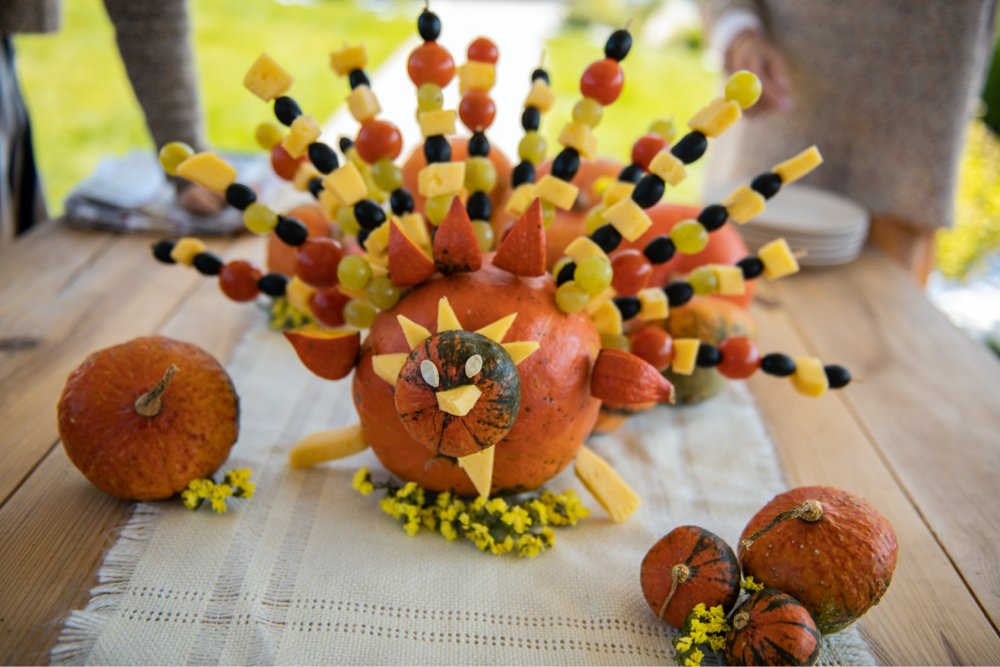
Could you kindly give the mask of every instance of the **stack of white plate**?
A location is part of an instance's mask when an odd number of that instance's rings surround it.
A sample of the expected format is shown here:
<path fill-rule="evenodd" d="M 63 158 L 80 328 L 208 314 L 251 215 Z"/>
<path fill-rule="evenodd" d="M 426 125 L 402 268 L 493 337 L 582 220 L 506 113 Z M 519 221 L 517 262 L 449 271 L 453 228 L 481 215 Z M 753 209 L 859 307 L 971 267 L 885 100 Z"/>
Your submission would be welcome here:
<path fill-rule="evenodd" d="M 867 237 L 870 220 L 869 212 L 855 201 L 828 191 L 803 185 L 792 184 L 781 189 L 768 203 L 765 211 L 744 225 L 735 225 L 751 251 L 779 237 L 784 237 L 794 251 L 808 251 L 799 261 L 802 266 L 829 266 L 850 262 L 858 256 Z M 726 188 L 713 188 L 706 192 L 706 202 L 718 202 L 730 194 L 740 184 L 733 184 Z"/>

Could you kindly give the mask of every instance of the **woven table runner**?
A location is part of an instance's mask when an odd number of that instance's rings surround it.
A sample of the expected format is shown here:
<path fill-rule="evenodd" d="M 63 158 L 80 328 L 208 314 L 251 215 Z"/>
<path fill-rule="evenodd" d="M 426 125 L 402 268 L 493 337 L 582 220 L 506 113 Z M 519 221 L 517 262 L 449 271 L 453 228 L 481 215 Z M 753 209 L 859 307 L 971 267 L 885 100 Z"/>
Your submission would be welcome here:
<path fill-rule="evenodd" d="M 324 382 L 304 370 L 286 339 L 261 325 L 249 331 L 229 367 L 243 405 L 240 438 L 223 470 L 252 467 L 255 497 L 233 502 L 228 512 L 219 516 L 205 506 L 193 513 L 178 500 L 141 504 L 106 557 L 87 607 L 70 615 L 51 656 L 55 664 L 672 664 L 672 628 L 657 619 L 642 597 L 638 568 L 648 548 L 677 525 L 694 524 L 715 532 L 734 545 L 749 518 L 784 487 L 774 449 L 744 383 L 732 383 L 722 395 L 698 407 L 657 408 L 635 418 L 614 434 L 590 438 L 587 445 L 608 460 L 644 501 L 637 513 L 623 525 L 614 524 L 568 469 L 548 485 L 556 492 L 575 488 L 592 513 L 575 527 L 558 528 L 555 547 L 533 559 L 483 554 L 468 540 L 452 543 L 426 530 L 410 538 L 377 504 L 378 494 L 364 497 L 351 488 L 352 475 L 362 464 L 370 467 L 376 481 L 388 476 L 371 451 L 302 471 L 287 467 L 287 452 L 304 434 L 356 423 L 348 381 Z M 820 664 L 875 664 L 855 627 L 824 640 Z"/>

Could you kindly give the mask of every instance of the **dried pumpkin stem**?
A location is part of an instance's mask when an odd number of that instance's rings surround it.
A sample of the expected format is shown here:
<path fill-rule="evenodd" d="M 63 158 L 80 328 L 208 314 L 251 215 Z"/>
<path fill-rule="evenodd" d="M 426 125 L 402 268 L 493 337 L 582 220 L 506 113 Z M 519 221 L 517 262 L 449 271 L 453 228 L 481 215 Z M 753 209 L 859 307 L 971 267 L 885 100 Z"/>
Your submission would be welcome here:
<path fill-rule="evenodd" d="M 172 378 L 179 370 L 176 365 L 171 364 L 160 381 L 153 389 L 139 397 L 135 402 L 134 406 L 136 411 L 139 415 L 152 418 L 158 415 L 162 408 L 162 404 L 161 397 L 168 386 Z"/>
<path fill-rule="evenodd" d="M 750 616 L 749 612 L 745 610 L 740 610 L 733 618 L 733 625 L 734 629 L 738 631 L 743 629 L 748 624 Z"/>
<path fill-rule="evenodd" d="M 671 589 L 660 610 L 659 615 L 660 620 L 663 620 L 666 609 L 673 597 L 679 584 L 685 583 L 688 579 L 690 575 L 690 570 L 685 564 L 681 563 L 674 566 L 671 570 L 671 574 L 672 584 Z"/>
<path fill-rule="evenodd" d="M 798 518 L 808 522 L 817 522 L 823 515 L 823 509 L 818 500 L 810 499 L 791 509 L 781 513 L 774 517 L 764 528 L 747 538 L 742 540 L 741 544 L 744 548 L 748 548 L 757 540 L 777 525 L 785 521 Z"/>

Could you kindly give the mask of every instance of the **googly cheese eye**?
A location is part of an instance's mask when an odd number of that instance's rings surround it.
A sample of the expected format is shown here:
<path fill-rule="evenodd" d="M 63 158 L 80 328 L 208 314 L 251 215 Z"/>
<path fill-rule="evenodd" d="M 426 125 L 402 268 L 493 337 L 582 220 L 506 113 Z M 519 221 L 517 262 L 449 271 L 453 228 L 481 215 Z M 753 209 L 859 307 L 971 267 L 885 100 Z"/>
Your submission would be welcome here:
<path fill-rule="evenodd" d="M 425 382 L 432 387 L 437 388 L 440 384 L 440 375 L 438 370 L 432 361 L 425 359 L 420 365 L 421 374 Z"/>
<path fill-rule="evenodd" d="M 483 364 L 483 357 L 477 354 L 470 357 L 465 364 L 465 372 L 467 377 L 471 378 L 478 374 L 482 370 Z"/>

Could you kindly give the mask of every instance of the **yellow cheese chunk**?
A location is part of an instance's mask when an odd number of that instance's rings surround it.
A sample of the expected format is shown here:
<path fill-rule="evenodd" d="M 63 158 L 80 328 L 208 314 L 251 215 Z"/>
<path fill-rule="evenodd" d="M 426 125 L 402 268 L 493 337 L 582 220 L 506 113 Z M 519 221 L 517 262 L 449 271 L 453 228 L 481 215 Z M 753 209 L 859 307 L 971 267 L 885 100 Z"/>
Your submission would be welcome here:
<path fill-rule="evenodd" d="M 304 162 L 299 165 L 292 182 L 294 189 L 304 192 L 309 190 L 309 184 L 313 178 L 320 177 L 320 173 L 310 162 Z"/>
<path fill-rule="evenodd" d="M 462 330 L 463 328 L 450 304 L 448 297 L 442 297 L 439 301 L 438 305 L 437 326 L 437 333 L 452 330 Z"/>
<path fill-rule="evenodd" d="M 744 224 L 757 215 L 764 211 L 766 204 L 765 198 L 759 193 L 745 185 L 741 185 L 720 204 L 725 207 L 730 218 L 739 224 Z"/>
<path fill-rule="evenodd" d="M 395 388 L 397 380 L 402 368 L 406 362 L 409 355 L 405 353 L 396 353 L 392 354 L 373 355 L 371 359 L 374 372 L 381 378 Z"/>
<path fill-rule="evenodd" d="M 193 265 L 194 256 L 206 251 L 206 246 L 201 240 L 194 238 L 187 237 L 179 240 L 171 251 L 170 255 L 173 260 L 178 263 L 189 267 Z"/>
<path fill-rule="evenodd" d="M 625 198 L 630 198 L 636 184 L 625 181 L 618 181 L 616 180 L 606 185 L 601 194 L 602 200 L 602 204 L 608 207 L 612 206 Z"/>
<path fill-rule="evenodd" d="M 337 213 L 340 207 L 336 199 L 333 194 L 325 189 L 320 191 L 319 201 L 320 209 L 326 221 L 331 223 L 337 221 Z"/>
<path fill-rule="evenodd" d="M 615 298 L 618 294 L 612 287 L 608 287 L 607 289 L 600 293 L 591 297 L 584 309 L 584 311 L 588 316 L 593 317 L 594 313 L 604 304 Z"/>
<path fill-rule="evenodd" d="M 503 343 L 502 346 L 508 353 L 511 357 L 515 365 L 517 365 L 540 348 L 540 343 L 536 341 L 517 341 L 509 343 Z"/>
<path fill-rule="evenodd" d="M 339 284 L 335 287 L 339 292 L 356 300 L 365 301 L 366 297 L 364 290 L 345 287 L 344 285 Z M 374 273 L 374 266 L 373 268 L 373 275 Z"/>
<path fill-rule="evenodd" d="M 665 292 L 660 288 L 652 287 L 638 291 L 637 297 L 640 303 L 639 319 L 644 322 L 666 319 L 669 318 L 669 305 Z"/>
<path fill-rule="evenodd" d="M 759 248 L 757 253 L 758 257 L 764 265 L 764 275 L 771 280 L 776 279 L 797 273 L 799 269 L 798 262 L 784 238 L 778 238 Z"/>
<path fill-rule="evenodd" d="M 564 252 L 569 257 L 578 265 L 585 259 L 595 256 L 600 257 L 610 263 L 610 260 L 605 252 L 592 240 L 585 236 L 580 236 L 571 242 L 566 248 Z"/>
<path fill-rule="evenodd" d="M 388 268 L 387 255 L 383 254 L 377 257 L 367 253 L 364 257 L 369 263 L 371 268 L 373 278 L 376 277 L 384 277 L 388 276 Z M 367 295 L 365 297 L 367 300 Z"/>
<path fill-rule="evenodd" d="M 431 246 L 431 239 L 426 227 L 423 216 L 418 213 L 412 213 L 401 216 L 397 221 L 402 232 L 416 244 L 422 248 Z"/>
<path fill-rule="evenodd" d="M 828 380 L 822 363 L 819 358 L 803 357 L 795 357 L 796 371 L 790 377 L 793 387 L 801 394 L 813 397 L 820 397 L 825 393 L 829 386 Z"/>
<path fill-rule="evenodd" d="M 310 114 L 297 116 L 291 126 L 289 132 L 281 142 L 282 147 L 294 158 L 298 158 L 305 153 L 309 145 L 317 140 L 321 133 L 320 127 L 314 117 Z"/>
<path fill-rule="evenodd" d="M 365 241 L 364 246 L 365 250 L 377 257 L 387 253 L 389 236 L 390 221 L 386 221 L 381 225 L 370 233 Z"/>
<path fill-rule="evenodd" d="M 419 122 L 424 139 L 433 136 L 456 134 L 456 111 L 453 109 L 440 109 L 438 110 L 424 111 L 419 113 Z"/>
<path fill-rule="evenodd" d="M 649 171 L 658 176 L 664 181 L 671 186 L 676 186 L 686 178 L 687 174 L 684 163 L 668 150 L 660 150 L 649 163 Z"/>
<path fill-rule="evenodd" d="M 362 69 L 366 66 L 367 62 L 366 47 L 362 44 L 354 46 L 345 46 L 342 50 L 330 52 L 330 64 L 332 69 L 341 77 L 347 76 L 355 70 Z"/>
<path fill-rule="evenodd" d="M 816 146 L 812 146 L 794 157 L 779 164 L 773 167 L 772 171 L 781 177 L 783 186 L 791 183 L 803 177 L 821 164 L 823 159 Z"/>
<path fill-rule="evenodd" d="M 741 268 L 734 266 L 715 264 L 710 264 L 706 266 L 711 269 L 715 274 L 717 281 L 717 286 L 716 293 L 725 296 L 736 296 L 745 294 L 745 283 L 743 273 Z"/>
<path fill-rule="evenodd" d="M 519 313 L 515 312 L 480 329 L 475 332 L 488 338 L 499 344 L 502 343 L 503 339 Z"/>
<path fill-rule="evenodd" d="M 295 276 L 287 283 L 285 296 L 289 304 L 296 309 L 305 313 L 310 313 L 311 309 L 309 304 L 311 296 L 317 291 L 305 283 L 299 277 Z"/>
<path fill-rule="evenodd" d="M 448 390 L 440 391 L 435 394 L 438 404 L 439 409 L 444 412 L 452 415 L 462 417 L 468 414 L 475 406 L 483 392 L 474 384 L 458 386 Z"/>
<path fill-rule="evenodd" d="M 244 86 L 264 101 L 268 102 L 283 95 L 292 85 L 295 79 L 265 53 L 262 53 L 247 72 L 244 79 Z"/>
<path fill-rule="evenodd" d="M 352 116 L 360 123 L 372 118 L 380 113 L 381 109 L 377 99 L 369 86 L 362 84 L 353 90 L 347 99 L 347 103 Z"/>
<path fill-rule="evenodd" d="M 323 182 L 324 188 L 331 193 L 341 207 L 349 207 L 366 198 L 367 190 L 364 179 L 353 162 L 348 162 L 326 176 Z"/>
<path fill-rule="evenodd" d="M 604 335 L 608 334 L 615 335 L 623 334 L 623 324 L 621 314 L 619 310 L 612 301 L 606 301 L 597 308 L 591 316 L 596 329 L 600 334 Z"/>
<path fill-rule="evenodd" d="M 702 133 L 707 137 L 718 137 L 724 132 L 742 116 L 742 110 L 738 102 L 723 97 L 714 100 L 701 110 L 687 123 L 691 129 Z"/>
<path fill-rule="evenodd" d="M 575 204 L 579 189 L 575 186 L 568 182 L 548 174 L 541 178 L 536 187 L 535 191 L 537 196 L 552 203 L 557 207 L 563 210 L 569 210 Z"/>
<path fill-rule="evenodd" d="M 610 222 L 614 227 L 626 240 L 633 242 L 645 233 L 653 223 L 645 212 L 630 196 L 620 201 L 603 212 L 602 217 Z"/>
<path fill-rule="evenodd" d="M 495 447 L 490 447 L 480 452 L 463 457 L 457 459 L 460 467 L 465 470 L 477 491 L 484 499 L 489 497 L 492 483 L 492 475 L 495 453 Z"/>
<path fill-rule="evenodd" d="M 418 173 L 418 189 L 420 196 L 429 197 L 459 193 L 464 185 L 465 167 L 465 162 L 448 162 L 446 163 L 434 163 L 426 166 Z"/>
<path fill-rule="evenodd" d="M 576 455 L 574 469 L 576 475 L 588 490 L 608 513 L 614 522 L 621 523 L 628 519 L 637 509 L 641 502 L 638 497 L 610 465 L 585 446 L 581 446 Z"/>
<path fill-rule="evenodd" d="M 544 113 L 550 109 L 555 100 L 555 96 L 547 83 L 543 79 L 539 78 L 532 83 L 532 87 L 524 104 L 525 107 L 534 106 Z"/>
<path fill-rule="evenodd" d="M 594 161 L 596 157 L 597 143 L 597 139 L 591 127 L 583 123 L 577 123 L 569 122 L 564 127 L 558 139 L 559 143 L 564 146 L 576 149 L 580 155 L 590 161 Z"/>
<path fill-rule="evenodd" d="M 489 92 L 495 84 L 496 68 L 495 64 L 475 61 L 470 61 L 456 69 L 459 81 L 459 91 L 460 95 L 464 95 L 467 91 L 474 90 Z"/>
<path fill-rule="evenodd" d="M 676 338 L 673 340 L 674 356 L 671 366 L 671 370 L 675 373 L 683 375 L 691 375 L 695 370 L 698 351 L 700 344 L 699 338 Z"/>
<path fill-rule="evenodd" d="M 289 455 L 289 465 L 294 468 L 304 468 L 326 461 L 344 458 L 362 452 L 369 447 L 362 434 L 360 424 L 335 430 L 313 433 L 303 439 L 292 448 Z"/>
<path fill-rule="evenodd" d="M 237 171 L 227 162 L 213 153 L 205 152 L 196 154 L 183 162 L 177 167 L 177 174 L 182 177 L 220 194 L 224 194 L 227 188 L 235 182 L 237 177 Z"/>
<path fill-rule="evenodd" d="M 397 319 L 402 329 L 408 344 L 412 351 L 432 334 L 424 327 L 416 323 L 402 315 L 398 315 Z"/>
<path fill-rule="evenodd" d="M 536 187 L 534 183 L 524 183 L 516 187 L 511 194 L 505 207 L 506 212 L 513 215 L 518 216 L 522 215 L 534 201 L 538 197 L 536 193 Z"/>

